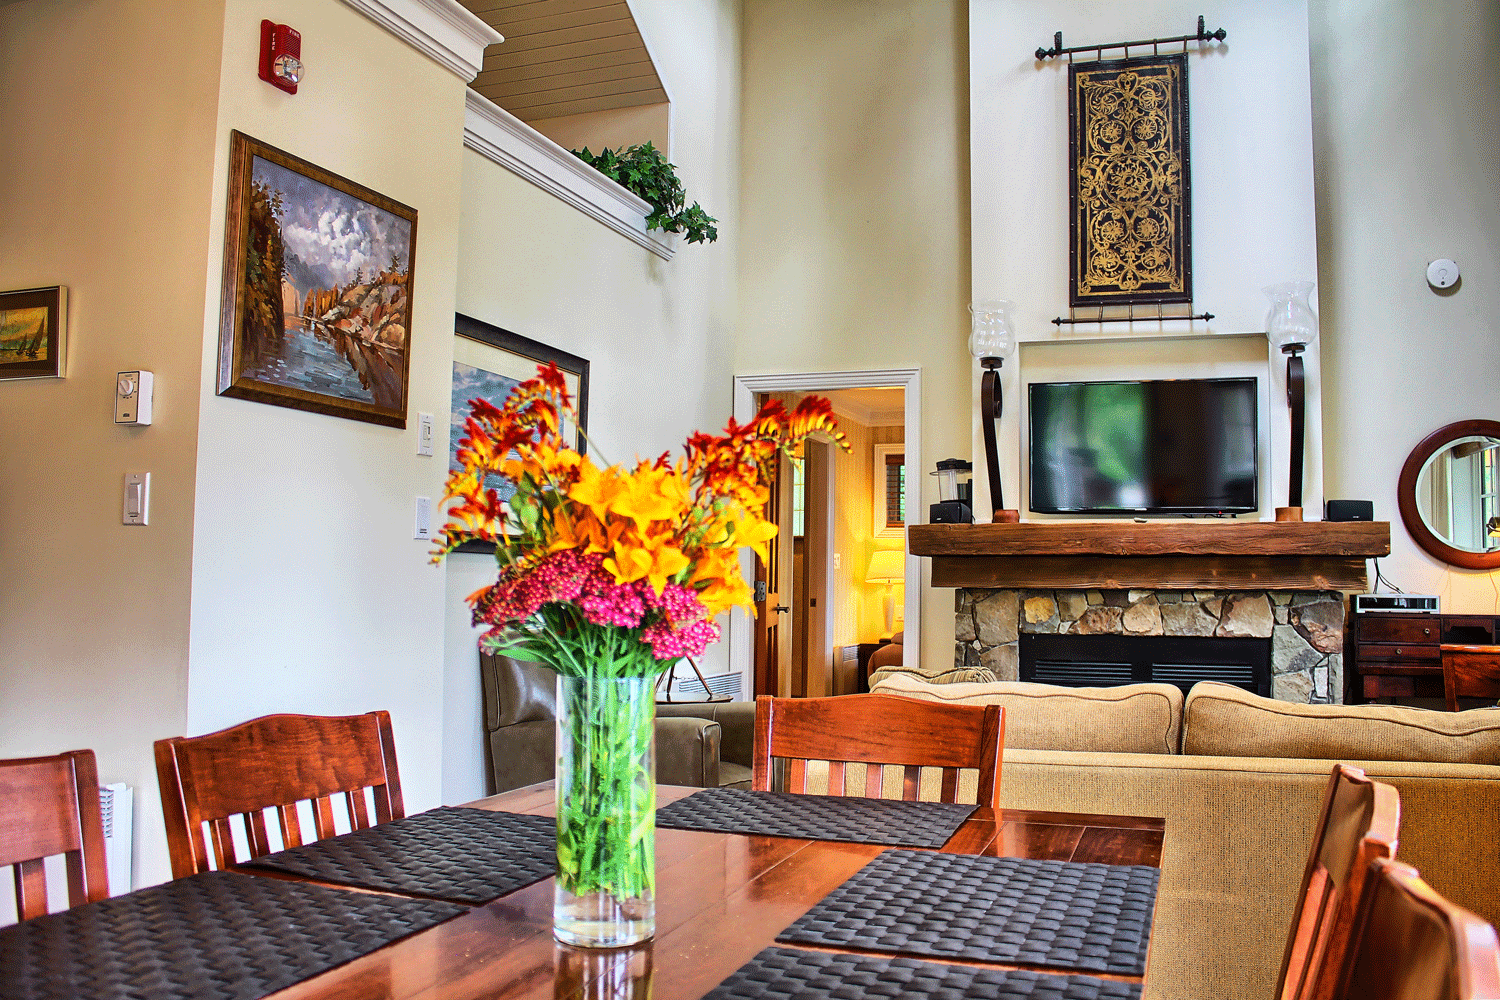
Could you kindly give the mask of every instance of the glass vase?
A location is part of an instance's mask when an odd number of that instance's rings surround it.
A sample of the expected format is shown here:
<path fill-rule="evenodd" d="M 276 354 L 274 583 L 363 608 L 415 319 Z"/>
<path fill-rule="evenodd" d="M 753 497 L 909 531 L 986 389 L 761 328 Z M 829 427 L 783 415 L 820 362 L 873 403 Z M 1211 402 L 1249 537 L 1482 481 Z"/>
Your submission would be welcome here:
<path fill-rule="evenodd" d="M 554 936 L 567 945 L 589 948 L 614 948 L 636 943 L 654 936 L 655 728 L 654 678 L 647 677 L 603 678 L 558 675 L 556 704 L 556 773 L 557 875 L 555 883 Z"/>
<path fill-rule="evenodd" d="M 1272 345 L 1285 352 L 1288 347 L 1303 349 L 1317 337 L 1319 324 L 1308 300 L 1315 284 L 1305 281 L 1291 281 L 1268 286 L 1261 290 L 1270 299 L 1271 305 L 1266 318 L 1266 333 Z"/>

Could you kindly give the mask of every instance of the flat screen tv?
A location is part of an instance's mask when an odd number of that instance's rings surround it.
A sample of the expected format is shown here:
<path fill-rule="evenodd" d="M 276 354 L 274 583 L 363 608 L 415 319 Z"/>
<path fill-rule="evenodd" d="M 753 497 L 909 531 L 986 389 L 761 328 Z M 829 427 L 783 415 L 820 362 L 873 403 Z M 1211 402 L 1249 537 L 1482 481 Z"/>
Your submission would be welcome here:
<path fill-rule="evenodd" d="M 1119 514 L 1186 514 L 1245 513 L 1257 510 L 1257 379 L 1251 378 L 1142 381 L 1033 383 L 1029 387 L 1030 510 L 1045 513 Z"/>

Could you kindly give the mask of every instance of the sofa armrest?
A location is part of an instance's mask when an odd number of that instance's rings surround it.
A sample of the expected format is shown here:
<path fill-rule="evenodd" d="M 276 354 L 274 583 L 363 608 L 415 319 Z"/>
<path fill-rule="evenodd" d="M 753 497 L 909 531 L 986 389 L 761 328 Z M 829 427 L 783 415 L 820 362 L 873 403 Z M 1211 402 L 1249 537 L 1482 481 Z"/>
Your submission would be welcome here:
<path fill-rule="evenodd" d="M 722 728 L 720 755 L 721 760 L 753 769 L 755 718 L 755 704 L 752 700 L 731 702 L 668 704 L 658 703 L 656 707 L 658 719 L 669 717 L 694 717 L 706 719 L 719 723 Z"/>
<path fill-rule="evenodd" d="M 718 788 L 721 729 L 718 723 L 701 718 L 665 716 L 656 718 L 656 734 L 657 782 L 663 784 Z"/>

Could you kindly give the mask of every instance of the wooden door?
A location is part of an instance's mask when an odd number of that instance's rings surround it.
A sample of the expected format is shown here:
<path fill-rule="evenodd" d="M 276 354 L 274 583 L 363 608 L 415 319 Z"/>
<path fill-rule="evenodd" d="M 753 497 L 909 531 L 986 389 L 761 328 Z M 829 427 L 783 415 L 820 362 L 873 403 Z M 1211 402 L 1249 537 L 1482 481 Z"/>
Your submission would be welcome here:
<path fill-rule="evenodd" d="M 768 560 L 756 558 L 755 573 L 756 613 L 755 636 L 754 693 L 783 697 L 790 696 L 790 673 L 784 669 L 790 665 L 792 636 L 789 620 L 793 564 L 791 531 L 791 497 L 789 460 L 781 455 L 776 475 L 770 485 L 770 498 L 766 508 L 767 519 L 778 526 L 778 533 L 768 547 Z"/>

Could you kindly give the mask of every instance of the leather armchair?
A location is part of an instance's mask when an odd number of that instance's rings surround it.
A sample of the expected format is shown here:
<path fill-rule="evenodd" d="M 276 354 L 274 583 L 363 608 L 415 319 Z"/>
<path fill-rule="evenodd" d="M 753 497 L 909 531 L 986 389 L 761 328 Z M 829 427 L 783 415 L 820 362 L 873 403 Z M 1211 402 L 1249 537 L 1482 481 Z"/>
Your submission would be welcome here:
<path fill-rule="evenodd" d="M 553 778 L 555 768 L 555 673 L 538 665 L 480 651 L 487 758 L 495 793 Z M 749 788 L 753 750 L 754 706 L 752 702 L 708 704 L 658 705 L 656 727 L 657 780 L 661 783 L 708 787 L 727 785 Z"/>

